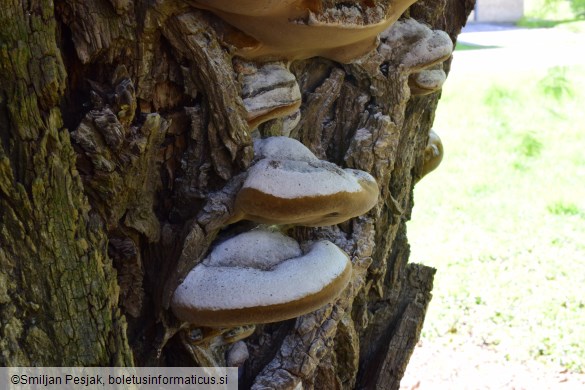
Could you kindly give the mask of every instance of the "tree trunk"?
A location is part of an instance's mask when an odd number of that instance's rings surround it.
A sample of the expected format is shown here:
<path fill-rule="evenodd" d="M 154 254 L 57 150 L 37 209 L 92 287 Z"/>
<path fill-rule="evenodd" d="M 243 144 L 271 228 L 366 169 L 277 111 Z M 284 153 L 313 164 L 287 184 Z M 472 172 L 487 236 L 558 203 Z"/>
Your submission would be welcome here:
<path fill-rule="evenodd" d="M 206 255 L 217 236 L 254 226 L 245 222 L 229 226 L 234 198 L 253 159 L 252 138 L 286 134 L 301 141 L 319 157 L 342 166 L 364 170 L 374 175 L 381 191 L 378 204 L 365 215 L 332 227 L 290 229 L 290 236 L 307 239 L 328 238 L 347 252 L 355 268 L 349 285 L 335 302 L 297 319 L 255 327 L 255 332 L 243 341 L 250 355 L 241 368 L 241 383 L 244 388 L 397 388 L 421 330 L 432 287 L 434 269 L 408 262 L 409 251 L 405 224 L 413 207 L 412 188 L 423 172 L 425 150 L 440 92 L 418 95 L 412 79 L 424 69 L 449 70 L 450 58 L 417 63 L 411 61 L 419 38 L 433 29 L 447 31 L 453 43 L 473 6 L 473 0 L 419 0 L 382 37 L 378 50 L 368 51 L 375 38 L 350 44 L 340 50 L 290 54 L 277 45 L 268 57 L 241 59 L 251 38 L 225 13 L 207 7 L 207 1 L 57 0 L 2 0 L 0 75 L 0 362 L 3 366 L 224 365 L 232 343 L 225 330 L 196 343 L 211 330 L 190 328 L 176 320 L 168 306 L 177 283 Z M 297 102 L 278 108 L 269 95 L 246 96 L 242 86 L 247 76 L 260 74 L 268 59 L 280 59 L 276 66 L 293 74 L 283 89 L 300 91 L 300 121 Z M 344 26 L 349 16 L 389 14 L 391 0 L 345 1 L 301 2 L 319 18 Z M 271 112 L 256 116 L 246 99 L 267 105 Z M 339 40 L 348 31 L 340 27 Z"/>

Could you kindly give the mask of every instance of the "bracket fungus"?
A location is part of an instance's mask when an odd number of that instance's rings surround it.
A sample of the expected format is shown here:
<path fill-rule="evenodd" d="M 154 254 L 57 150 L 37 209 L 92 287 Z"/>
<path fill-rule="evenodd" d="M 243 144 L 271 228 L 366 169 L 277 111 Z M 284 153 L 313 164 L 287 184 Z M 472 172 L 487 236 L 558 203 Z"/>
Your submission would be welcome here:
<path fill-rule="evenodd" d="M 283 63 L 274 62 L 276 63 L 267 63 L 257 67 L 253 65 L 245 67 L 237 67 L 247 70 L 242 76 L 242 95 L 244 106 L 247 112 L 247 123 L 252 130 L 262 123 L 272 119 L 289 116 L 299 110 L 301 103 L 301 93 L 295 77 L 287 68 Z"/>
<path fill-rule="evenodd" d="M 238 0 L 236 8 L 233 1 L 223 0 L 192 0 L 190 3 L 199 8 L 209 10 L 228 24 L 238 29 L 241 33 L 230 40 L 237 48 L 236 55 L 249 59 L 262 60 L 288 59 L 294 60 L 320 56 L 344 63 L 348 63 L 374 49 L 377 45 L 377 35 L 397 20 L 400 16 L 415 0 L 391 0 L 385 9 L 381 4 L 377 5 L 373 2 L 361 2 L 357 5 L 346 2 L 339 2 L 325 9 L 321 0 Z"/>
<path fill-rule="evenodd" d="M 425 69 L 410 75 L 408 82 L 412 95 L 426 95 L 441 89 L 445 81 L 447 76 L 442 67 L 436 66 L 431 69 Z"/>
<path fill-rule="evenodd" d="M 256 157 L 260 159 L 248 170 L 247 177 L 235 200 L 235 214 L 230 223 L 245 219 L 268 224 L 289 224 L 313 227 L 334 225 L 363 214 L 370 210 L 377 203 L 379 190 L 376 180 L 369 174 L 363 171 L 352 169 L 342 169 L 331 162 L 320 160 L 299 141 L 285 137 L 272 137 L 254 142 Z"/>
<path fill-rule="evenodd" d="M 175 291 L 171 303 L 172 310 L 180 320 L 201 326 L 221 327 L 273 322 L 293 318 L 315 310 L 335 299 L 347 285 L 351 277 L 352 267 L 348 257 L 343 251 L 329 241 L 314 242 L 304 254 L 296 241 L 275 231 L 256 229 L 236 236 L 217 245 L 203 262 L 195 266 Z"/>
<path fill-rule="evenodd" d="M 453 49 L 453 42 L 446 32 L 438 30 L 433 30 L 413 19 L 405 19 L 397 22 L 390 28 L 381 34 L 381 44 L 378 49 L 379 53 L 395 68 L 401 68 L 410 72 L 408 84 L 413 95 L 424 95 L 440 89 L 447 78 L 441 64 L 451 56 Z"/>
<path fill-rule="evenodd" d="M 411 71 L 417 71 L 428 68 L 436 64 L 443 62 L 451 56 L 453 48 L 453 44 L 449 36 L 446 32 L 439 30 L 433 30 L 421 23 L 413 19 L 405 19 L 397 22 L 390 28 L 384 31 L 380 36 L 382 42 L 378 50 L 383 56 L 388 61 L 396 66 L 400 66 Z"/>
<path fill-rule="evenodd" d="M 421 178 L 438 167 L 442 160 L 443 156 L 443 146 L 440 137 L 431 129 L 429 132 L 429 140 L 425 149 L 424 154 L 424 161 Z"/>

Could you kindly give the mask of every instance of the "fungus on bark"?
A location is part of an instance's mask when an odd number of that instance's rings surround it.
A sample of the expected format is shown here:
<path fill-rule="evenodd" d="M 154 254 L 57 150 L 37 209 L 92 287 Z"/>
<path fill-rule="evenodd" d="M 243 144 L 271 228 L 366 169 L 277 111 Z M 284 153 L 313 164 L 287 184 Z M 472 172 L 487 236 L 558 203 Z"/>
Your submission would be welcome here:
<path fill-rule="evenodd" d="M 384 31 L 380 36 L 382 43 L 377 50 L 389 61 L 396 66 L 400 66 L 407 70 L 417 71 L 428 68 L 434 65 L 442 62 L 449 58 L 452 53 L 453 48 L 453 44 L 449 36 L 446 32 L 439 30 L 433 30 L 419 22 L 413 19 L 405 19 L 397 22 L 390 28 Z"/>
<path fill-rule="evenodd" d="M 277 62 L 266 63 L 261 65 L 249 64 L 245 67 L 240 61 L 235 68 L 241 74 L 242 84 L 242 95 L 244 106 L 247 112 L 247 123 L 252 130 L 262 123 L 275 118 L 286 117 L 298 111 L 301 104 L 301 93 L 295 77 L 282 62 Z"/>
<path fill-rule="evenodd" d="M 343 251 L 329 241 L 314 242 L 304 254 L 296 241 L 277 232 L 261 229 L 257 229 L 236 236 L 217 245 L 203 262 L 195 266 L 175 291 L 171 303 L 172 310 L 180 320 L 201 326 L 222 327 L 273 322 L 292 318 L 313 311 L 334 300 L 348 284 L 352 270 L 351 262 Z"/>
<path fill-rule="evenodd" d="M 443 156 L 443 146 L 440 137 L 431 129 L 429 132 L 429 140 L 425 149 L 424 154 L 424 161 L 421 178 L 438 167 L 442 160 Z"/>
<path fill-rule="evenodd" d="M 271 137 L 255 141 L 255 151 L 258 161 L 248 170 L 247 177 L 235 200 L 235 213 L 231 223 L 244 219 L 270 224 L 289 224 L 307 226 L 327 226 L 337 224 L 368 212 L 377 202 L 379 191 L 376 181 L 371 175 L 363 171 L 351 169 L 342 169 L 332 163 L 320 160 L 307 148 L 298 141 L 287 137 Z"/>
<path fill-rule="evenodd" d="M 224 38 L 236 46 L 236 55 L 249 59 L 262 60 L 294 60 L 320 56 L 344 63 L 348 63 L 374 49 L 377 45 L 377 35 L 397 20 L 400 16 L 415 0 L 394 0 L 389 2 L 386 9 L 379 5 L 365 3 L 361 6 L 342 5 L 331 9 L 323 9 L 322 1 L 292 0 L 275 1 L 271 0 L 239 0 L 236 7 L 231 0 L 191 0 L 194 6 L 211 11 L 228 24 L 238 29 L 238 33 L 233 32 Z"/>
<path fill-rule="evenodd" d="M 445 81 L 447 76 L 441 66 L 437 66 L 432 69 L 425 69 L 410 75 L 408 82 L 412 95 L 426 95 L 441 89 Z"/>
<path fill-rule="evenodd" d="M 433 30 L 413 19 L 405 19 L 397 22 L 390 28 L 383 32 L 380 36 L 382 42 L 378 49 L 379 53 L 383 56 L 394 69 L 401 69 L 410 73 L 408 82 L 412 95 L 424 95 L 439 90 L 447 78 L 441 64 L 451 56 L 453 49 L 453 44 L 450 37 L 445 31 Z"/>

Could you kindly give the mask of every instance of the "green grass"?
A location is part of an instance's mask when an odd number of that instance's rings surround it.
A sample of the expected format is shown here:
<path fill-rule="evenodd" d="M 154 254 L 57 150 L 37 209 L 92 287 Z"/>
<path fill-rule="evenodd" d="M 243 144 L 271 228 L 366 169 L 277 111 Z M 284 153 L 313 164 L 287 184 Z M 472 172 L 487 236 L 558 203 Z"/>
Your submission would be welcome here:
<path fill-rule="evenodd" d="M 434 294 L 423 331 L 423 338 L 456 345 L 471 342 L 496 350 L 509 360 L 520 361 L 534 360 L 573 371 L 585 373 L 585 130 L 585 66 L 507 74 L 451 74 L 445 86 L 436 117 L 434 128 L 443 140 L 445 155 L 442 165 L 419 183 L 415 189 L 415 206 L 408 230 L 412 248 L 411 261 L 424 263 L 438 268 Z"/>
<path fill-rule="evenodd" d="M 553 215 L 564 216 L 564 215 L 569 216 L 585 216 L 585 212 L 573 203 L 568 203 L 561 201 L 555 201 L 547 206 L 547 211 Z"/>
<path fill-rule="evenodd" d="M 563 0 L 524 0 L 524 12 L 526 19 L 556 21 L 562 21 L 576 18 L 578 15 L 572 7 L 571 1 Z M 580 0 L 573 0 L 576 1 Z"/>
<path fill-rule="evenodd" d="M 456 45 L 455 50 L 458 51 L 481 50 L 484 49 L 498 48 L 498 46 L 485 46 L 472 44 L 468 44 L 459 42 Z"/>
<path fill-rule="evenodd" d="M 527 17 L 525 16 L 515 24 L 520 27 L 531 28 L 551 28 L 580 22 L 580 20 L 576 18 L 573 18 L 565 20 L 550 20 L 534 18 Z"/>
<path fill-rule="evenodd" d="M 585 32 L 585 0 L 525 0 L 524 5 L 524 17 L 516 23 L 519 27 L 532 28 L 560 28 L 575 32 Z"/>

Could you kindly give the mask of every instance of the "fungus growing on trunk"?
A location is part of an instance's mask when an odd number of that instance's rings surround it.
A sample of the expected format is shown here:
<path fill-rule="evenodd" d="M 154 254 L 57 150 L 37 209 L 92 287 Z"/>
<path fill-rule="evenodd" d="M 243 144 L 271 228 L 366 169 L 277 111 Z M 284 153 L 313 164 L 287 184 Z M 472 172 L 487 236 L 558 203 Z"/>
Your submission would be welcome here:
<path fill-rule="evenodd" d="M 429 140 L 425 149 L 424 154 L 424 163 L 421 178 L 438 167 L 442 160 L 443 156 L 443 146 L 440 137 L 431 129 L 429 132 Z"/>
<path fill-rule="evenodd" d="M 191 0 L 194 6 L 211 11 L 227 23 L 241 31 L 232 42 L 237 48 L 236 54 L 244 58 L 259 60 L 276 60 L 281 59 L 294 60 L 320 56 L 344 63 L 348 63 L 377 47 L 377 35 L 397 20 L 400 16 L 415 0 L 392 0 L 385 9 L 381 6 L 366 2 L 361 5 L 340 4 L 332 9 L 323 9 L 322 1 L 292 0 L 239 0 L 236 7 L 233 1 L 221 0 Z"/>
<path fill-rule="evenodd" d="M 296 241 L 277 232 L 261 229 L 257 229 L 231 238 L 216 246 L 205 260 L 193 268 L 174 293 L 171 304 L 172 310 L 180 320 L 201 326 L 221 327 L 273 322 L 292 318 L 313 311 L 334 300 L 348 284 L 352 270 L 351 262 L 343 251 L 329 241 L 315 241 L 304 254 Z"/>
<path fill-rule="evenodd" d="M 290 224 L 308 226 L 327 226 L 337 224 L 368 212 L 377 202 L 379 191 L 376 181 L 371 175 L 363 171 L 351 169 L 342 169 L 332 163 L 320 160 L 308 149 L 298 141 L 287 137 L 272 137 L 262 140 L 256 140 L 255 145 L 256 158 L 260 158 L 248 171 L 248 175 L 235 200 L 235 214 L 230 223 L 245 219 L 270 224 Z"/>
<path fill-rule="evenodd" d="M 247 123 L 252 130 L 262 123 L 272 119 L 289 116 L 297 111 L 301 104 L 301 93 L 295 77 L 287 68 L 283 63 L 275 62 L 256 66 L 252 64 L 245 67 L 246 72 L 242 74 L 242 95 L 244 106 L 247 112 Z"/>
<path fill-rule="evenodd" d="M 449 36 L 446 32 L 439 30 L 432 30 L 428 27 L 413 19 L 405 19 L 397 22 L 390 28 L 384 31 L 380 36 L 382 42 L 378 50 L 394 67 L 401 67 L 408 70 L 417 71 L 428 68 L 436 64 L 443 62 L 451 56 L 453 48 L 453 44 Z"/>
<path fill-rule="evenodd" d="M 453 49 L 453 44 L 450 37 L 445 31 L 433 30 L 413 19 L 405 19 L 397 22 L 390 28 L 382 33 L 380 37 L 382 42 L 378 49 L 379 53 L 387 60 L 391 68 L 405 70 L 410 73 L 408 82 L 412 95 L 424 95 L 439 90 L 447 77 L 441 64 L 451 56 Z"/>
<path fill-rule="evenodd" d="M 445 81 L 447 76 L 440 65 L 431 69 L 427 69 L 411 74 L 408 82 L 412 95 L 426 95 L 441 89 Z"/>

